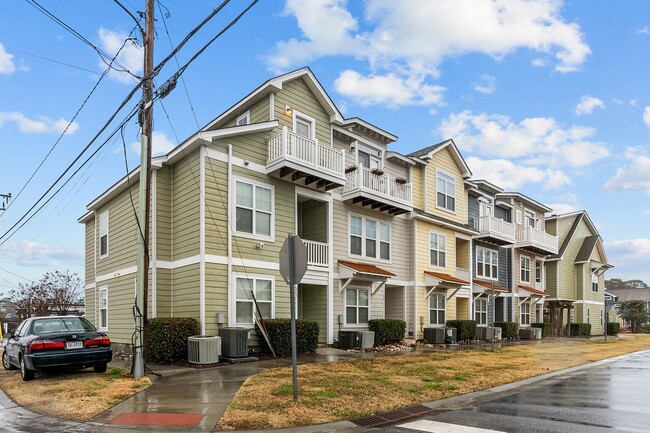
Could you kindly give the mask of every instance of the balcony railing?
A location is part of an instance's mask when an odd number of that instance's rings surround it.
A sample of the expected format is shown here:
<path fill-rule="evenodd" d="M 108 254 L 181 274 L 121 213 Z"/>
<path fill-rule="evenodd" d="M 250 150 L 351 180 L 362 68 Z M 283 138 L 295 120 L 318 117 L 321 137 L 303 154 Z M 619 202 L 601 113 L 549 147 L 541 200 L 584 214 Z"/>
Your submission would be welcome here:
<path fill-rule="evenodd" d="M 456 268 L 456 278 L 458 278 L 469 282 L 470 280 L 470 276 L 469 269 L 465 268 Z"/>
<path fill-rule="evenodd" d="M 554 254 L 558 252 L 558 238 L 555 236 L 547 233 L 532 226 L 524 228 L 517 228 L 516 235 L 517 246 L 525 247 L 527 246 L 541 249 Z"/>
<path fill-rule="evenodd" d="M 267 166 L 272 164 L 281 160 L 290 160 L 308 168 L 318 171 L 325 171 L 343 178 L 344 174 L 344 168 L 345 154 L 343 150 L 336 149 L 332 147 L 319 144 L 317 140 L 313 140 L 289 131 L 286 125 L 279 134 L 267 139 L 268 153 Z"/>
<path fill-rule="evenodd" d="M 478 218 L 478 227 L 476 227 L 479 231 L 481 235 L 489 235 L 491 236 L 496 235 L 508 240 L 515 241 L 515 228 L 514 224 L 492 216 L 482 216 Z"/>
<path fill-rule="evenodd" d="M 360 164 L 349 168 L 346 177 L 346 182 L 342 193 L 350 192 L 357 190 L 370 193 L 408 206 L 412 205 L 412 185 L 404 180 L 390 176 L 381 172 L 376 169 L 372 170 Z"/>
<path fill-rule="evenodd" d="M 307 247 L 307 261 L 308 265 L 316 266 L 320 266 L 327 267 L 329 263 L 328 259 L 329 253 L 329 247 L 327 243 L 320 242 L 308 240 L 302 240 Z"/>

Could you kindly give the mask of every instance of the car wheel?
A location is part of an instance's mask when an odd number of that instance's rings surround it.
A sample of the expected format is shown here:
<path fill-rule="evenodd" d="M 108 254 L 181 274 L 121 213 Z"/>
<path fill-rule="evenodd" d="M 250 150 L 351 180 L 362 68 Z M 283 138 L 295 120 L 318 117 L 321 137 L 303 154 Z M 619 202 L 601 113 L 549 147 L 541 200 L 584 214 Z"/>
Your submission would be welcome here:
<path fill-rule="evenodd" d="M 26 365 L 25 364 L 24 357 L 20 356 L 20 363 L 21 377 L 23 381 L 29 381 L 35 378 L 35 372 L 36 371 L 27 369 Z"/>
<path fill-rule="evenodd" d="M 12 365 L 9 361 L 6 350 L 4 352 L 3 350 L 2 361 L 3 367 L 7 370 L 14 370 L 16 367 Z"/>
<path fill-rule="evenodd" d="M 107 370 L 107 364 L 105 363 L 100 363 L 102 364 L 98 364 L 93 367 L 95 373 L 105 373 Z"/>

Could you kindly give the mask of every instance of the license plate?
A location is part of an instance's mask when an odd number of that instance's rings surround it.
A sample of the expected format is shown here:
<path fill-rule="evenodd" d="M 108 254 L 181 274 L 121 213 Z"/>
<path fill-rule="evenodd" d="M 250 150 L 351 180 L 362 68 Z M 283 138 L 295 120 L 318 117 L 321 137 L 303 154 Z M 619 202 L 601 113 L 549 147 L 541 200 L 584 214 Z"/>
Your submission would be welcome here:
<path fill-rule="evenodd" d="M 81 341 L 69 341 L 67 342 L 66 343 L 66 349 L 79 349 L 83 348 L 83 342 Z"/>

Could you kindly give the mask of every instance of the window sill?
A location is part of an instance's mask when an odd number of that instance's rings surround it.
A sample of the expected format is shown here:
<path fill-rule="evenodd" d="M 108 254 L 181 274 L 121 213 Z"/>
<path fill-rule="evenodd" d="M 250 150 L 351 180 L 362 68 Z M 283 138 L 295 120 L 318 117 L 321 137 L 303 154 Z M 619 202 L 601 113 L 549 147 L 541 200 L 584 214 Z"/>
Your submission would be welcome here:
<path fill-rule="evenodd" d="M 265 235 L 260 235 L 243 232 L 234 231 L 233 234 L 234 236 L 244 238 L 260 241 L 273 242 L 275 242 L 275 238 L 274 235 L 269 236 Z"/>

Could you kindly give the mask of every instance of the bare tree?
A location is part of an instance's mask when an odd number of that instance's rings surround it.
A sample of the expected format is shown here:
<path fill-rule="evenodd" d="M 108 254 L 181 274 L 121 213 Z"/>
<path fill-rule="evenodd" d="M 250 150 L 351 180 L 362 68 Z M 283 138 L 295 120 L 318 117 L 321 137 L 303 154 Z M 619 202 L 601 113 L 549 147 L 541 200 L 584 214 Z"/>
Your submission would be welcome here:
<path fill-rule="evenodd" d="M 62 315 L 66 315 L 70 307 L 81 300 L 81 294 L 82 282 L 76 273 L 72 274 L 67 270 L 64 272 L 56 271 L 46 273 L 40 281 L 27 284 L 19 284 L 18 289 L 14 289 L 9 292 L 9 298 L 14 308 L 19 319 L 23 319 L 34 316 L 45 316 L 53 314 Z"/>

